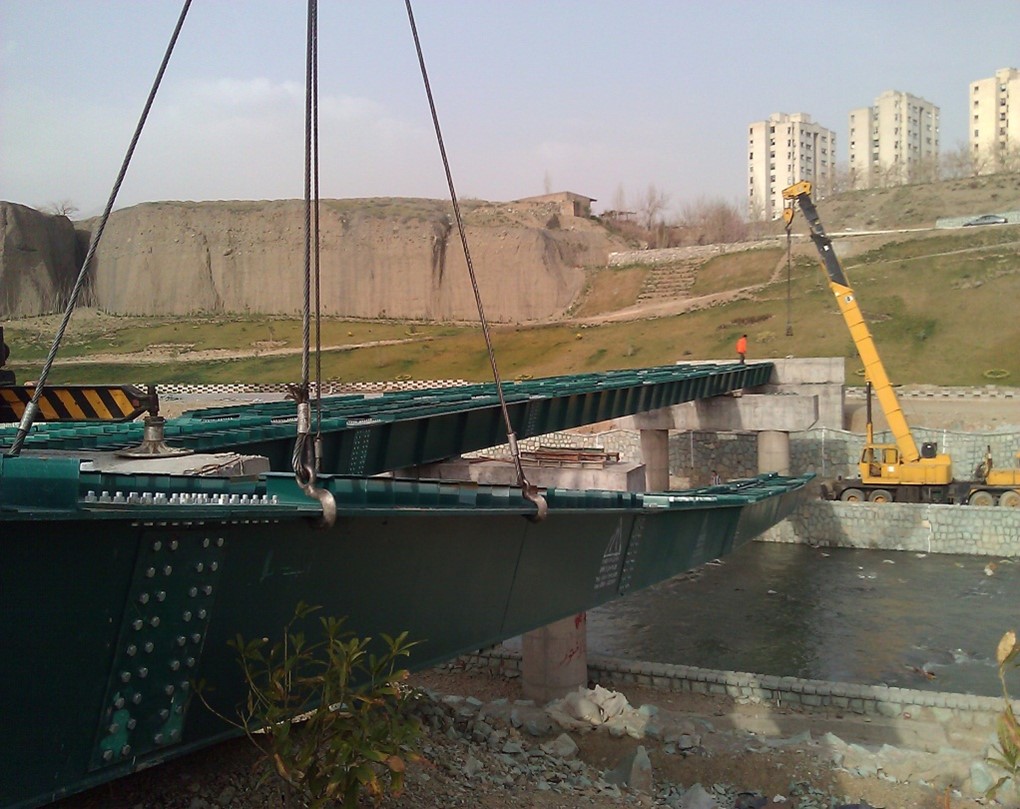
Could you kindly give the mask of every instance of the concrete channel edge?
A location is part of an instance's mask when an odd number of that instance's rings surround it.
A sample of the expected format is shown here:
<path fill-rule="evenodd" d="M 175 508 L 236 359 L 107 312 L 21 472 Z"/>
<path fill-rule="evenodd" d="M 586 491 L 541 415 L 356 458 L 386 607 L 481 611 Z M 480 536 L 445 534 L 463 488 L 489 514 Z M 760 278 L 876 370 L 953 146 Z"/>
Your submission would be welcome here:
<path fill-rule="evenodd" d="M 723 697 L 742 702 L 782 705 L 815 712 L 834 711 L 894 719 L 916 719 L 934 722 L 946 727 L 959 727 L 992 732 L 1005 705 L 1002 698 L 840 682 L 708 669 L 684 665 L 628 660 L 604 656 L 588 655 L 589 678 L 605 685 L 637 685 L 661 690 Z M 521 669 L 520 653 L 512 649 L 494 648 L 462 656 L 461 660 L 467 667 L 487 670 L 507 676 L 519 676 Z M 1020 700 L 1013 700 L 1013 709 L 1020 714 Z"/>

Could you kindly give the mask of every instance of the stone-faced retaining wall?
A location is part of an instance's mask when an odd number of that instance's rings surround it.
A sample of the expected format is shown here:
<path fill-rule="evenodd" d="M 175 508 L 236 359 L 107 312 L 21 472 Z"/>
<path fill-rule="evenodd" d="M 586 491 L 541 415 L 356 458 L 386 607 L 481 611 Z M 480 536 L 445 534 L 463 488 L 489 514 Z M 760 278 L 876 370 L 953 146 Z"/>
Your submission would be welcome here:
<path fill-rule="evenodd" d="M 707 669 L 683 665 L 624 660 L 616 658 L 588 655 L 588 677 L 604 685 L 638 685 L 666 691 L 711 695 L 750 702 L 794 706 L 810 711 L 832 711 L 895 719 L 915 719 L 939 723 L 948 731 L 973 730 L 981 734 L 992 733 L 1004 707 L 1003 699 L 946 692 L 939 692 Z M 463 657 L 466 665 L 518 677 L 522 667 L 519 653 L 501 646 Z M 1013 711 L 1020 711 L 1020 700 L 1014 700 Z"/>
<path fill-rule="evenodd" d="M 765 541 L 817 544 L 826 546 L 994 556 L 1020 556 L 1020 510 L 951 505 L 845 503 L 808 499 L 796 513 L 758 538 Z M 669 469 L 672 486 L 681 487 L 707 485 L 713 468 L 725 479 L 751 476 L 757 472 L 757 439 L 753 433 L 695 432 L 671 433 L 669 440 Z M 820 477 L 856 476 L 856 463 L 863 445 L 864 436 L 825 428 L 791 435 L 791 474 L 814 473 Z M 956 477 L 969 479 L 974 466 L 991 443 L 993 456 L 1005 464 L 1020 445 L 1020 435 L 1013 433 L 972 434 L 916 430 L 918 441 L 934 440 L 953 453 Z M 599 448 L 620 453 L 621 461 L 641 462 L 640 438 L 638 431 L 616 429 L 597 433 L 562 432 L 521 441 L 522 449 L 543 446 Z M 481 455 L 509 457 L 505 446 L 482 451 Z"/>
<path fill-rule="evenodd" d="M 707 485 L 713 468 L 727 479 L 751 476 L 757 473 L 757 437 L 752 432 L 727 432 L 694 431 L 671 433 L 669 437 L 669 472 L 672 477 L 691 486 Z M 824 428 L 790 434 L 790 461 L 792 474 L 813 473 L 823 478 L 855 477 L 865 437 L 848 431 Z M 940 451 L 952 454 L 954 477 L 961 480 L 971 479 L 976 465 L 983 460 L 988 446 L 998 466 L 1009 466 L 1020 444 L 1020 433 L 968 433 L 922 429 L 914 430 L 916 442 L 935 441 Z M 636 430 L 613 429 L 601 432 L 562 432 L 521 440 L 521 446 L 530 449 L 538 446 L 599 448 L 620 453 L 621 461 L 641 462 L 640 436 Z M 504 445 L 477 453 L 493 457 L 509 457 L 508 447 Z M 876 441 L 892 440 L 887 433 L 876 433 Z"/>
<path fill-rule="evenodd" d="M 754 249 L 777 247 L 786 244 L 778 236 L 760 240 L 727 244 L 704 245 L 612 252 L 608 256 L 608 266 L 613 267 L 625 266 L 634 264 L 652 266 L 683 261 L 697 260 L 706 261 L 715 256 L 733 252 L 742 252 Z"/>
<path fill-rule="evenodd" d="M 757 472 L 756 436 L 752 433 L 722 433 L 703 431 L 670 434 L 668 445 L 669 471 L 674 487 L 681 488 L 709 485 L 712 470 L 716 469 L 726 479 L 754 476 Z M 596 433 L 574 432 L 560 432 L 519 440 L 520 449 L 533 450 L 541 446 L 559 448 L 595 448 L 618 453 L 622 462 L 642 463 L 639 431 L 633 430 L 613 429 Z M 504 444 L 467 455 L 500 458 L 509 458 L 509 446 Z"/>
<path fill-rule="evenodd" d="M 823 477 L 858 477 L 857 465 L 866 439 L 863 435 L 846 431 L 825 428 L 792 434 L 790 442 L 791 471 L 795 474 L 813 472 Z M 919 448 L 923 442 L 934 442 L 940 452 L 951 455 L 953 463 L 953 476 L 959 480 L 973 479 L 975 468 L 983 459 L 990 448 L 996 467 L 1012 466 L 1020 441 L 1020 435 L 1014 432 L 970 433 L 914 427 L 912 431 Z M 876 442 L 894 442 L 889 431 L 875 433 Z"/>
<path fill-rule="evenodd" d="M 910 551 L 914 552 L 964 554 L 999 557 L 1020 555 L 1020 509 L 948 505 L 847 503 L 819 500 L 808 500 L 786 520 L 765 532 L 757 539 L 764 541 L 813 544 L 821 546 Z"/>

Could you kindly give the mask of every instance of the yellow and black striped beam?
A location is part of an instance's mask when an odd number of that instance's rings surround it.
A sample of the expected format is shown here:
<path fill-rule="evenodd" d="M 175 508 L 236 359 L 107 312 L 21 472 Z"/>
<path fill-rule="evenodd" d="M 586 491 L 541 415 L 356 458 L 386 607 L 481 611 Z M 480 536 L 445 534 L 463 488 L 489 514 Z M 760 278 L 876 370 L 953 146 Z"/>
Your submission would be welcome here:
<path fill-rule="evenodd" d="M 46 386 L 39 400 L 36 421 L 55 422 L 88 421 L 129 421 L 156 405 L 155 397 L 133 386 L 64 385 L 60 386 Z M 0 423 L 20 421 L 35 392 L 33 386 L 11 385 L 0 387 Z"/>

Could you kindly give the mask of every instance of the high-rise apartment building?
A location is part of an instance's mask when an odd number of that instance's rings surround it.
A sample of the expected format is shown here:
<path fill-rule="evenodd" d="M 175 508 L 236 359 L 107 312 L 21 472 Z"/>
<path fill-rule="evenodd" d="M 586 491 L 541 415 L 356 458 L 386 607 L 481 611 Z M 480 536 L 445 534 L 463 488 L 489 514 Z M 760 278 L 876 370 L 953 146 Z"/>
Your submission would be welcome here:
<path fill-rule="evenodd" d="M 752 220 L 770 220 L 780 218 L 783 207 L 782 191 L 787 187 L 802 180 L 808 180 L 815 184 L 817 194 L 822 197 L 831 189 L 834 177 L 836 138 L 835 133 L 811 121 L 810 115 L 802 113 L 773 113 L 767 120 L 753 123 L 749 126 L 748 147 L 749 214 Z"/>
<path fill-rule="evenodd" d="M 972 159 L 977 173 L 991 173 L 1020 165 L 1020 70 L 1013 68 L 1005 68 L 996 71 L 995 76 L 972 82 L 970 86 L 970 135 L 969 140 Z"/>
<path fill-rule="evenodd" d="M 854 188 L 882 187 L 935 179 L 939 149 L 939 108 L 930 102 L 905 92 L 889 90 L 879 95 L 872 106 L 852 110 L 849 114 L 848 144 L 850 177 Z"/>

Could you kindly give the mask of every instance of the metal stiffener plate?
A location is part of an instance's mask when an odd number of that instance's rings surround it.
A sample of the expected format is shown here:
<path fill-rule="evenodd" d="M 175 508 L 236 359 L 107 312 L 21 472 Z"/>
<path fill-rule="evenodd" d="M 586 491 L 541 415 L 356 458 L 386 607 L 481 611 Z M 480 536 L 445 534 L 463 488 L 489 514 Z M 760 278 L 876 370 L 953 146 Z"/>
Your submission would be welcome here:
<path fill-rule="evenodd" d="M 128 760 L 180 741 L 191 692 L 217 591 L 224 555 L 224 537 L 206 529 L 169 527 L 145 528 L 123 614 L 90 765 L 93 770 Z"/>
<path fill-rule="evenodd" d="M 638 551 L 642 543 L 646 518 L 638 515 L 635 519 L 626 550 L 626 555 L 620 578 L 618 591 L 620 595 L 626 595 L 631 589 L 632 577 L 638 555 Z"/>

